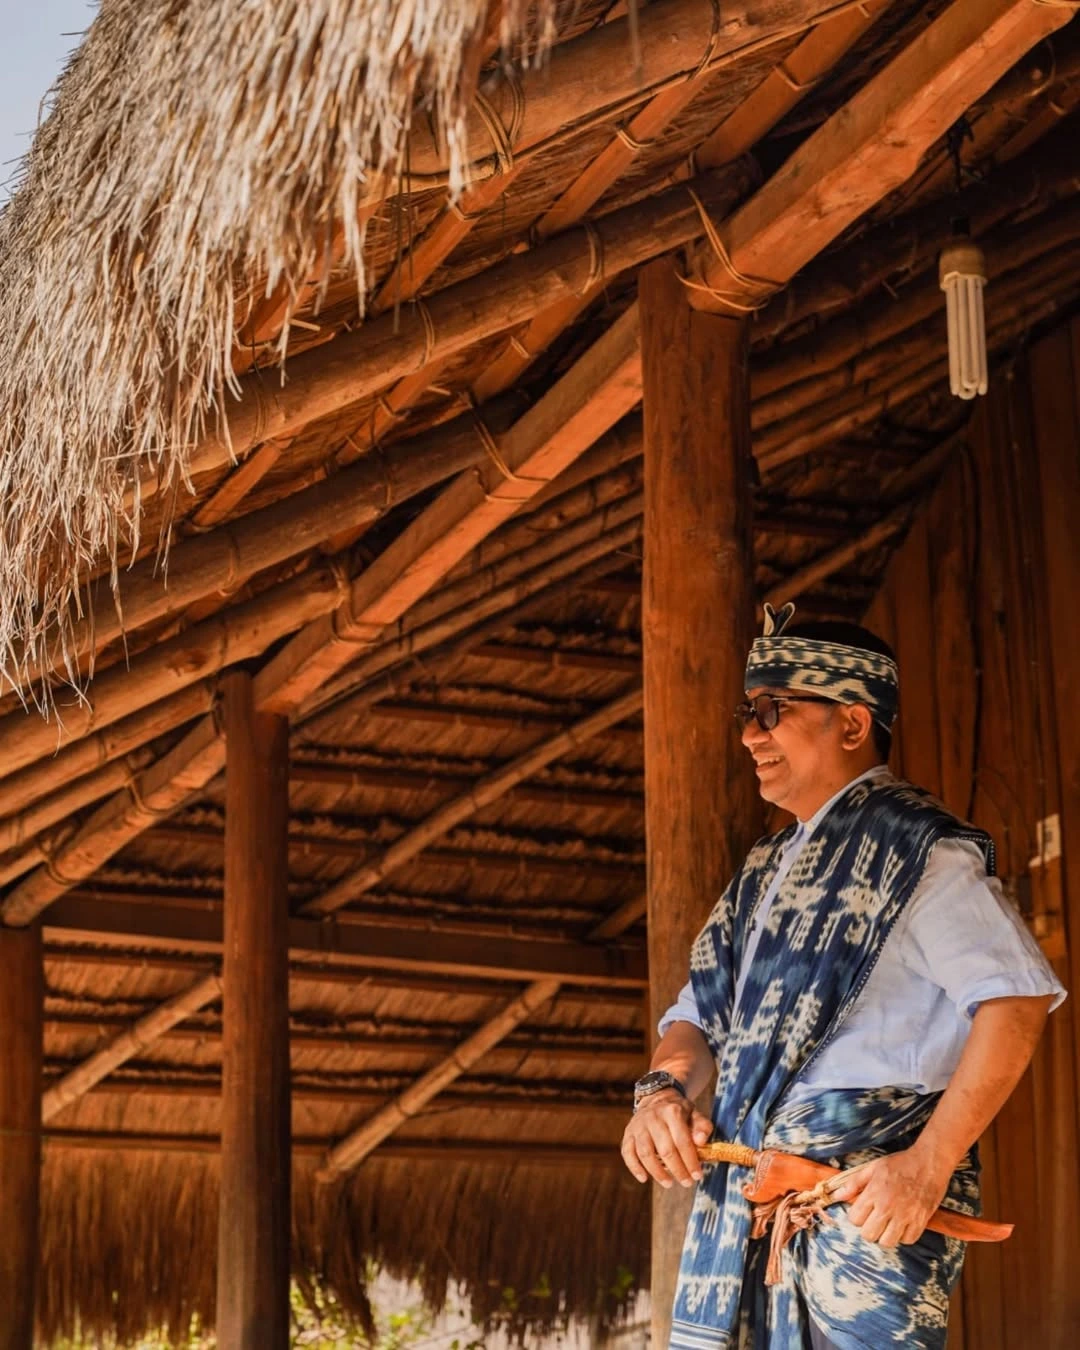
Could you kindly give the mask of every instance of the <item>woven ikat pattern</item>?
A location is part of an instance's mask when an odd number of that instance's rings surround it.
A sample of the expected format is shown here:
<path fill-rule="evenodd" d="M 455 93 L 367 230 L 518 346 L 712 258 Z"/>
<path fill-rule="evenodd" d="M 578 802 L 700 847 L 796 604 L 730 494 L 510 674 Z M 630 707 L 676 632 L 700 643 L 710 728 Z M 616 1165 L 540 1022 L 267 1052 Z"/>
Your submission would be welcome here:
<path fill-rule="evenodd" d="M 819 640 L 780 635 L 759 637 L 753 642 L 745 673 L 745 688 L 784 689 L 822 695 L 843 703 L 863 703 L 869 708 L 874 719 L 889 728 L 896 717 L 898 702 L 898 669 L 893 659 L 864 649 Z"/>
<path fill-rule="evenodd" d="M 705 1032 L 718 1066 L 718 1089 L 713 1109 L 716 1137 L 759 1147 L 776 1146 L 842 1165 L 908 1146 L 936 1100 L 893 1089 L 829 1092 L 784 1114 L 783 1096 L 837 1030 L 858 997 L 890 932 L 917 886 L 934 845 L 943 838 L 974 839 L 984 850 L 992 872 L 994 847 L 988 837 L 953 817 L 931 796 L 905 784 L 862 781 L 840 798 L 803 849 L 775 896 L 738 1008 L 733 1007 L 735 979 L 754 912 L 768 889 L 791 829 L 757 844 L 715 908 L 692 950 L 691 977 Z M 784 1257 L 784 1281 L 768 1291 L 764 1285 L 765 1241 L 749 1241 L 750 1207 L 740 1191 L 744 1170 L 721 1165 L 706 1167 L 689 1222 L 674 1310 L 671 1350 L 737 1346 L 747 1350 L 788 1350 L 808 1344 L 807 1306 L 840 1350 L 902 1346 L 917 1350 L 943 1350 L 948 1294 L 959 1273 L 964 1245 L 932 1235 L 894 1252 L 862 1240 L 841 1206 L 833 1208 L 836 1222 L 800 1236 Z M 949 1202 L 970 1212 L 978 1199 L 975 1172 L 955 1176 Z"/>

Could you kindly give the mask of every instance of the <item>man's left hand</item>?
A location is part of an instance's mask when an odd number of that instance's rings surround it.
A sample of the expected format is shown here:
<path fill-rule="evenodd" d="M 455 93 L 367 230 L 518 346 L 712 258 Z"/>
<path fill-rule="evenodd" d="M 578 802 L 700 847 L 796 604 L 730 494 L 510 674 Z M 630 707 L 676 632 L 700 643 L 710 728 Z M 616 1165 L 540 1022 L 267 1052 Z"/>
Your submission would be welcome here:
<path fill-rule="evenodd" d="M 854 1171 L 850 1178 L 831 1192 L 834 1197 L 849 1203 L 849 1217 L 866 1239 L 887 1247 L 916 1242 L 925 1230 L 927 1223 L 944 1198 L 952 1170 L 944 1170 L 940 1164 L 911 1148 L 876 1159 Z"/>

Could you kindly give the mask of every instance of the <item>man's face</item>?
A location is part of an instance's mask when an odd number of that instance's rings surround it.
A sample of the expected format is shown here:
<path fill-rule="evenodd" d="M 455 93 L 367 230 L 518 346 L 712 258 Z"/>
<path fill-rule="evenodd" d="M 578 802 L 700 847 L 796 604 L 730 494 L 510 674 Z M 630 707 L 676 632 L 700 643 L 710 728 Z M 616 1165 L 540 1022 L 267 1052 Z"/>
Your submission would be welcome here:
<path fill-rule="evenodd" d="M 831 782 L 844 764 L 842 706 L 830 703 L 793 702 L 782 705 L 776 728 L 764 732 L 754 718 L 742 732 L 742 741 L 753 757 L 762 798 L 805 819 L 803 805 L 819 795 L 822 784 Z M 786 694 L 797 697 L 800 691 L 770 687 L 758 687 L 748 691 L 749 699 L 768 693 L 782 699 Z"/>

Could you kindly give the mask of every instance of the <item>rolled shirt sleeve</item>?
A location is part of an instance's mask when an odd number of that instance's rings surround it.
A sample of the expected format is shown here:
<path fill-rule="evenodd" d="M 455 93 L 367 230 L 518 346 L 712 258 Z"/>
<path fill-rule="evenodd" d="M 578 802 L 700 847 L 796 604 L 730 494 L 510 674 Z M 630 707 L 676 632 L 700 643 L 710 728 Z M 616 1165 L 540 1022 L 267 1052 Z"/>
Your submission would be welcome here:
<path fill-rule="evenodd" d="M 1020 915 L 1005 897 L 999 879 L 987 875 L 982 854 L 976 844 L 949 839 L 936 844 L 916 894 L 904 915 L 900 954 L 907 968 L 942 988 L 963 1016 L 971 1018 L 979 1004 L 990 999 L 1014 996 L 1053 996 L 1052 1009 L 1063 1001 L 1067 993 Z"/>
<path fill-rule="evenodd" d="M 691 983 L 687 983 L 680 991 L 675 1003 L 665 1012 L 658 1025 L 658 1033 L 661 1038 L 673 1024 L 679 1022 L 688 1023 L 702 1030 L 703 1025 Z"/>

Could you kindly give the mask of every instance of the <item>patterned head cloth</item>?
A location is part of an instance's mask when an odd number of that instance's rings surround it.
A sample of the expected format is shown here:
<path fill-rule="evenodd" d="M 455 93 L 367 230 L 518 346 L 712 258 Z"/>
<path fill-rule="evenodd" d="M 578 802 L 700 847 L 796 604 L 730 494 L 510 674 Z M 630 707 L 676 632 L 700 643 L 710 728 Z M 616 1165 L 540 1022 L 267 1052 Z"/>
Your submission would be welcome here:
<path fill-rule="evenodd" d="M 789 602 L 778 611 L 766 603 L 763 635 L 753 642 L 745 673 L 746 690 L 758 687 L 790 689 L 829 697 L 841 703 L 861 703 L 867 706 L 874 720 L 887 729 L 891 728 L 897 714 L 898 694 L 898 668 L 893 658 L 863 648 L 815 639 L 783 635 L 795 611 L 795 605 Z"/>

